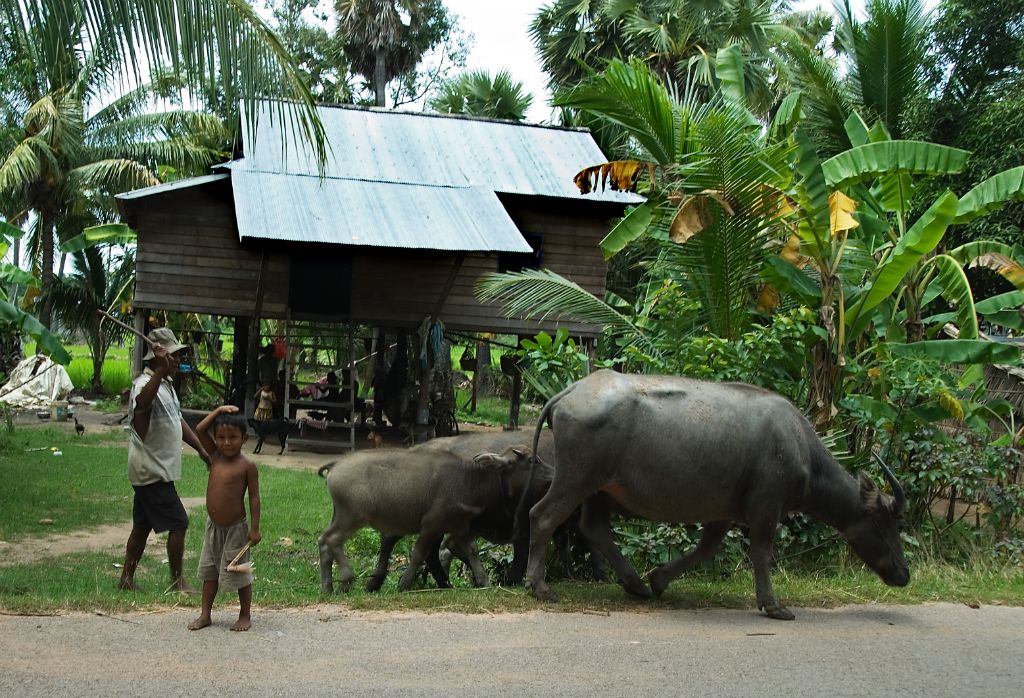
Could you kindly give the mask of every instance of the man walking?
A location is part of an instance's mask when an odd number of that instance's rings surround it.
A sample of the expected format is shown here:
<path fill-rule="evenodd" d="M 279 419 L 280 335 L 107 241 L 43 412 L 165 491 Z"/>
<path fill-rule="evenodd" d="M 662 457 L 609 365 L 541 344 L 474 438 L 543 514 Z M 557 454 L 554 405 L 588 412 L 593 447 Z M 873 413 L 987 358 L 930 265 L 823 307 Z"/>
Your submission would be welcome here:
<path fill-rule="evenodd" d="M 185 535 L 189 519 L 173 483 L 181 478 L 181 441 L 191 446 L 209 466 L 210 459 L 197 436 L 182 418 L 179 400 L 172 384 L 184 347 L 169 328 L 156 328 L 149 333 L 150 349 L 142 359 L 148 363 L 145 370 L 133 383 L 129 400 L 130 432 L 128 454 L 129 479 L 135 492 L 133 507 L 133 527 L 127 543 L 125 560 L 118 588 L 126 590 L 136 590 L 134 576 L 150 532 L 168 531 L 167 548 L 172 590 L 193 591 L 183 578 L 182 569 Z"/>

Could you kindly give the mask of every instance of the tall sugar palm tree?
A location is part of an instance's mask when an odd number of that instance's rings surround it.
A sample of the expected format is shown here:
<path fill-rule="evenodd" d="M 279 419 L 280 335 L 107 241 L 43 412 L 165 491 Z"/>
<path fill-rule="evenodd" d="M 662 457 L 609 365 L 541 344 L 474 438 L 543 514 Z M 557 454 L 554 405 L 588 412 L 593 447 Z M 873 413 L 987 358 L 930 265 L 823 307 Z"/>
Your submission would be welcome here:
<path fill-rule="evenodd" d="M 741 46 L 746 65 L 746 92 L 759 112 L 766 113 L 775 101 L 772 83 L 775 71 L 771 49 L 781 35 L 790 36 L 794 32 L 780 23 L 781 13 L 789 4 L 775 0 L 625 0 L 593 0 L 589 2 L 574 0 L 555 0 L 541 9 L 531 26 L 531 35 L 554 92 L 568 88 L 582 81 L 588 70 L 600 70 L 607 61 L 617 57 L 640 59 L 657 72 L 663 80 L 681 90 L 687 82 L 693 81 L 710 91 L 714 91 L 716 55 L 719 49 L 731 45 Z"/>
<path fill-rule="evenodd" d="M 424 54 L 443 40 L 445 34 L 450 28 L 450 20 L 442 0 L 335 0 L 339 32 L 345 36 L 344 50 L 353 71 L 366 77 L 373 85 L 376 106 L 386 106 L 385 88 L 391 80 L 415 68 Z"/>

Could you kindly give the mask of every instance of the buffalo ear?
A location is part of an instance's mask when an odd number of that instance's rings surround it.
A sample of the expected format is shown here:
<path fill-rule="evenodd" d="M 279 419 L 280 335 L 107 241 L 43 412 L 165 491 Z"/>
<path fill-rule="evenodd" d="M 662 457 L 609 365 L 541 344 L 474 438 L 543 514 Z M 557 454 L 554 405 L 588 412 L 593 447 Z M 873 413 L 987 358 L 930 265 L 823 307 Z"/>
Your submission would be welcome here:
<path fill-rule="evenodd" d="M 880 496 L 880 491 L 876 483 L 869 475 L 862 471 L 859 471 L 858 476 L 860 487 L 860 496 L 863 503 L 868 509 L 875 509 L 879 506 Z"/>

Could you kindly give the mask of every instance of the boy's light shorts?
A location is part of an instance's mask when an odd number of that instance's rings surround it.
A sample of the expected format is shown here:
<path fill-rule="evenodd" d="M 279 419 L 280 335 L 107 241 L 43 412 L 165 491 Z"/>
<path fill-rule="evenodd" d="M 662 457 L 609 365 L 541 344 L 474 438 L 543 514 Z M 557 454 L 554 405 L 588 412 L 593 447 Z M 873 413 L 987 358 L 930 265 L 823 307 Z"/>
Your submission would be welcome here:
<path fill-rule="evenodd" d="M 244 519 L 230 526 L 220 526 L 208 518 L 206 524 L 203 544 L 198 569 L 198 579 L 205 581 L 218 580 L 219 590 L 235 591 L 252 584 L 253 576 L 251 572 L 229 572 L 225 568 L 248 542 L 248 525 Z M 250 561 L 250 552 L 248 549 L 236 564 L 241 564 Z"/>

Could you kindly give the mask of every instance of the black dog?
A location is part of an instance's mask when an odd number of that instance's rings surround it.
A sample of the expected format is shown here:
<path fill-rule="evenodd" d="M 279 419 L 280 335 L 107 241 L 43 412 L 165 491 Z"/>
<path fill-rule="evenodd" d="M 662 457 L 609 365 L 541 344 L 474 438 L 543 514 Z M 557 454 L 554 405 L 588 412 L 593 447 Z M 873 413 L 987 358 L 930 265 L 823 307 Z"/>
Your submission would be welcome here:
<path fill-rule="evenodd" d="M 263 421 L 259 421 L 251 418 L 247 420 L 249 425 L 253 428 L 257 436 L 257 443 L 253 453 L 259 454 L 265 439 L 276 434 L 279 440 L 281 448 L 278 455 L 282 454 L 286 446 L 288 436 L 292 427 L 292 423 L 289 419 L 279 418 Z"/>

